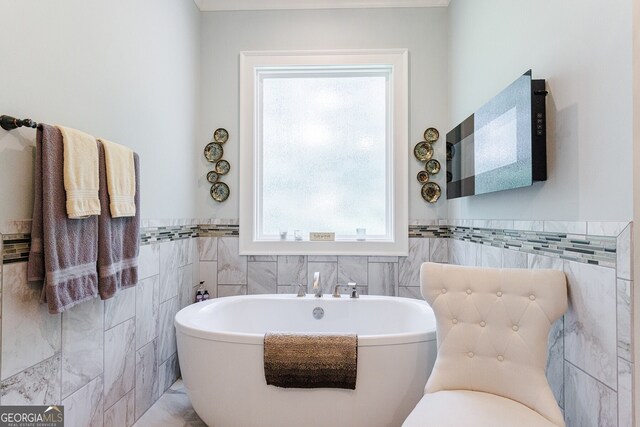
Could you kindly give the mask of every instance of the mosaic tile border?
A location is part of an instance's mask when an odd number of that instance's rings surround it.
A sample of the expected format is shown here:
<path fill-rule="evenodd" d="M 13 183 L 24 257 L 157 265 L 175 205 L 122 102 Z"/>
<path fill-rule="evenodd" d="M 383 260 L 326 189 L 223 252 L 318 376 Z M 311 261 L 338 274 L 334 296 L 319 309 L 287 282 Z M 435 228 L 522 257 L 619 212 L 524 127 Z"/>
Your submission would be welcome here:
<path fill-rule="evenodd" d="M 140 245 L 142 246 L 157 243 L 198 237 L 199 230 L 199 226 L 195 225 L 177 225 L 175 226 L 158 226 L 142 228 L 140 234 Z M 19 262 L 24 262 L 28 260 L 31 238 L 30 233 L 24 233 L 20 234 L 2 234 L 2 263 L 7 264 Z"/>
<path fill-rule="evenodd" d="M 578 235 L 559 232 L 529 231 L 501 229 L 487 229 L 458 226 L 449 226 L 450 238 L 458 240 L 524 252 L 607 267 L 615 268 L 617 259 L 617 237 Z"/>
<path fill-rule="evenodd" d="M 442 225 L 409 225 L 409 238 L 447 238 L 553 257 L 612 268 L 616 268 L 617 248 L 617 237 L 581 235 L 559 232 L 518 230 L 441 224 Z M 141 245 L 199 237 L 238 237 L 240 227 L 236 224 L 201 224 L 199 225 L 175 225 L 146 227 L 141 230 L 140 237 Z M 30 233 L 2 234 L 2 263 L 6 264 L 27 261 L 30 242 Z"/>
<path fill-rule="evenodd" d="M 446 225 L 409 225 L 409 238 L 447 238 L 451 237 L 450 226 Z"/>
<path fill-rule="evenodd" d="M 10 234 L 2 235 L 2 263 L 5 264 L 27 261 L 30 248 L 30 242 L 31 238 L 29 233 L 24 233 L 20 234 Z"/>
<path fill-rule="evenodd" d="M 198 233 L 199 229 L 197 225 L 177 225 L 173 226 L 168 226 L 146 227 L 141 229 L 140 236 L 140 246 L 154 243 L 198 237 Z"/>
<path fill-rule="evenodd" d="M 239 225 L 235 224 L 204 224 L 199 226 L 199 237 L 235 237 L 239 236 Z"/>

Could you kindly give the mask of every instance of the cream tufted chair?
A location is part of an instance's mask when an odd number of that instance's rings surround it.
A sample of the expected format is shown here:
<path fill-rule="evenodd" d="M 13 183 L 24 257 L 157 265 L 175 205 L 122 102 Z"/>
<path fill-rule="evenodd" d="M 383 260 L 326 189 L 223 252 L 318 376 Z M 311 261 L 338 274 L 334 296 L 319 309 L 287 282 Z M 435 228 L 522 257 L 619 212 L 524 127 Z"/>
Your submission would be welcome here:
<path fill-rule="evenodd" d="M 545 375 L 548 334 L 551 326 L 567 309 L 566 279 L 563 272 L 552 270 L 503 269 L 465 267 L 431 263 L 423 263 L 420 273 L 422 294 L 435 311 L 437 327 L 438 353 L 434 368 L 425 388 L 425 394 L 404 423 L 402 427 L 542 427 L 565 426 L 562 414 L 555 400 Z"/>

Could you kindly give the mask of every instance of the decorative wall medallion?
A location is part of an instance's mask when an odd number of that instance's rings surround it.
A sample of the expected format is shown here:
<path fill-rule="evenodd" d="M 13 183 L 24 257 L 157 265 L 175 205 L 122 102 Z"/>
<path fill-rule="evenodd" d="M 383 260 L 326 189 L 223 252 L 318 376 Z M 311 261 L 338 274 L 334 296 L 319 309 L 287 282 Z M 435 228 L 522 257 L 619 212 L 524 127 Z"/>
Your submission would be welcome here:
<path fill-rule="evenodd" d="M 204 156 L 208 162 L 216 162 L 223 157 L 223 147 L 218 143 L 212 142 L 207 144 L 204 150 Z"/>
<path fill-rule="evenodd" d="M 441 189 L 439 185 L 433 182 L 428 182 L 423 185 L 421 192 L 423 199 L 430 203 L 434 203 L 440 198 L 441 194 Z"/>
<path fill-rule="evenodd" d="M 226 129 L 222 128 L 219 128 L 214 131 L 213 138 L 213 140 L 218 143 L 223 144 L 228 140 L 229 135 Z"/>
<path fill-rule="evenodd" d="M 215 172 L 219 174 L 220 175 L 226 175 L 230 170 L 230 165 L 228 161 L 224 160 L 220 160 L 216 162 L 215 168 Z"/>
<path fill-rule="evenodd" d="M 211 171 L 207 173 L 207 181 L 212 184 L 218 181 L 219 176 L 217 172 L 213 171 Z"/>
<path fill-rule="evenodd" d="M 423 137 L 424 136 L 425 141 L 432 143 L 436 142 L 439 138 L 439 132 L 436 128 L 432 127 L 430 127 L 425 130 Z"/>
<path fill-rule="evenodd" d="M 414 156 L 420 161 L 427 161 L 431 159 L 433 155 L 433 147 L 429 142 L 423 141 L 415 145 L 414 150 Z"/>
<path fill-rule="evenodd" d="M 441 169 L 441 165 L 439 161 L 435 159 L 430 159 L 426 164 L 425 169 L 430 175 L 434 175 L 438 173 Z"/>
<path fill-rule="evenodd" d="M 211 187 L 210 192 L 211 196 L 214 200 L 218 202 L 222 202 L 226 200 L 229 196 L 230 192 L 229 188 L 226 183 L 220 182 L 215 182 Z"/>
<path fill-rule="evenodd" d="M 423 170 L 421 171 L 419 171 L 417 175 L 417 179 L 420 184 L 424 184 L 429 181 L 430 177 L 428 172 Z"/>

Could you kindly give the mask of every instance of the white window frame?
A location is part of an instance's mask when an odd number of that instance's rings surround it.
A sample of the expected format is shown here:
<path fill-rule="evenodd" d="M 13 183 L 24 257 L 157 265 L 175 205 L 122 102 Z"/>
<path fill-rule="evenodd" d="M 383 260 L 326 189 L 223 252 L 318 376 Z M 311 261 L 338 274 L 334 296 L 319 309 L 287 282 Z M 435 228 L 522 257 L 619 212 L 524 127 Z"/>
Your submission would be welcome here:
<path fill-rule="evenodd" d="M 408 252 L 408 71 L 408 51 L 404 49 L 385 49 L 381 50 L 260 52 L 240 52 L 240 144 L 239 251 L 240 255 L 372 255 L 405 256 Z M 260 184 L 255 172 L 260 166 L 259 128 L 257 110 L 260 94 L 259 73 L 270 68 L 293 66 L 318 67 L 327 66 L 353 66 L 382 65 L 391 67 L 390 92 L 391 123 L 390 130 L 391 147 L 388 153 L 390 157 L 391 183 L 389 221 L 391 225 L 389 240 L 341 240 L 332 242 L 264 240 L 257 240 L 259 194 L 256 187 Z M 332 231 L 328 230 L 306 230 L 311 231 Z"/>

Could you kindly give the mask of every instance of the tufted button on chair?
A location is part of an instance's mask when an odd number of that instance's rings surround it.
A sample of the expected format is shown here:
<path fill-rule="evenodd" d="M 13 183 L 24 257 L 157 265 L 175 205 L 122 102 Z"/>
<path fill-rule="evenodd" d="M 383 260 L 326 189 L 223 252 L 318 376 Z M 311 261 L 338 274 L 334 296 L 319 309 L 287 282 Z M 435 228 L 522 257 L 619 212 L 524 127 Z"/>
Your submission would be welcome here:
<path fill-rule="evenodd" d="M 567 309 L 566 279 L 563 272 L 552 270 L 475 268 L 424 262 L 420 271 L 422 295 L 432 307 L 436 316 L 438 353 L 433 371 L 427 382 L 423 397 L 405 421 L 402 427 L 565 427 L 565 422 L 545 376 L 548 334 L 551 326 Z"/>

